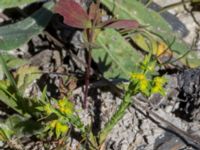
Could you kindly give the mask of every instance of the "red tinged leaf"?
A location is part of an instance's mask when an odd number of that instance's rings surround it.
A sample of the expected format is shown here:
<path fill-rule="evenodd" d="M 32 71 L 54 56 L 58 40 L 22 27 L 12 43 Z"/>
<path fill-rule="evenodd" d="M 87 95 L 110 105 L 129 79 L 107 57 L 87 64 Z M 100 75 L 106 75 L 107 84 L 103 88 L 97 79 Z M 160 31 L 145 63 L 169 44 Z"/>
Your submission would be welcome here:
<path fill-rule="evenodd" d="M 97 5 L 94 3 L 92 3 L 89 8 L 89 18 L 92 20 L 94 20 L 96 15 Z"/>
<path fill-rule="evenodd" d="M 109 20 L 103 23 L 105 25 L 103 26 L 109 28 L 122 29 L 130 29 L 137 28 L 139 27 L 139 23 L 137 21 L 133 20 Z"/>
<path fill-rule="evenodd" d="M 59 0 L 55 7 L 55 11 L 64 17 L 64 23 L 68 25 L 73 27 L 83 29 L 92 27 L 91 26 L 91 22 L 87 13 L 79 4 L 72 0 Z"/>

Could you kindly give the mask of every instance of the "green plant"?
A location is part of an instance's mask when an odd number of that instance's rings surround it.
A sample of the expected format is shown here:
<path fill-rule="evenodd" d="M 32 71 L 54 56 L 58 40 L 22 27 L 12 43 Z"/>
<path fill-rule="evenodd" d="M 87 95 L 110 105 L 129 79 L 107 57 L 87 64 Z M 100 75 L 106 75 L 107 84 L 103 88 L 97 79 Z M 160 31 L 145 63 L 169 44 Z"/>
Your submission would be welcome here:
<path fill-rule="evenodd" d="M 14 66 L 9 64 L 15 58 L 8 59 L 4 56 L 0 55 L 1 70 L 5 73 L 1 77 L 0 84 L 0 100 L 15 111 L 17 113 L 7 117 L 7 119 L 0 122 L 0 140 L 5 141 L 11 140 L 14 135 L 21 137 L 27 132 L 32 135 L 36 135 L 39 138 L 44 138 L 48 136 L 56 140 L 65 140 L 72 129 L 78 130 L 84 143 L 91 149 L 96 149 L 102 145 L 113 128 L 121 119 L 124 115 L 126 110 L 133 102 L 132 97 L 140 93 L 147 97 L 157 93 L 165 96 L 165 91 L 163 87 L 166 82 L 165 78 L 159 76 L 154 67 L 164 64 L 174 65 L 175 60 L 179 60 L 183 65 L 194 67 L 199 66 L 199 62 L 195 51 L 191 51 L 188 55 L 186 55 L 189 51 L 189 46 L 181 40 L 179 36 L 174 34 L 168 23 L 162 18 L 158 12 L 152 11 L 149 12 L 148 8 L 139 1 L 135 0 L 120 0 L 116 1 L 112 0 L 97 0 L 91 3 L 88 10 L 84 10 L 80 5 L 73 0 L 61 0 L 55 4 L 51 1 L 46 3 L 37 11 L 32 15 L 23 20 L 16 23 L 0 27 L 0 50 L 11 50 L 19 47 L 29 41 L 32 37 L 41 33 L 48 24 L 53 14 L 53 7 L 55 12 L 61 14 L 64 18 L 64 23 L 68 25 L 83 31 L 84 44 L 88 54 L 85 78 L 85 90 L 84 107 L 87 108 L 87 102 L 88 88 L 90 77 L 91 63 L 92 59 L 96 62 L 103 76 L 110 80 L 117 78 L 130 81 L 125 91 L 122 102 L 111 118 L 106 124 L 96 137 L 90 128 L 91 125 L 85 126 L 77 114 L 73 103 L 66 98 L 60 99 L 47 98 L 45 88 L 41 97 L 34 98 L 28 98 L 23 95 L 25 90 L 32 82 L 41 76 L 37 74 L 33 72 L 39 72 L 38 68 L 25 65 L 17 59 L 16 73 L 14 77 L 9 71 L 9 68 Z M 1 0 L 0 7 L 7 8 L 28 4 L 36 0 L 24 0 L 20 1 L 16 0 L 12 3 L 8 0 Z M 101 8 L 101 4 L 108 9 L 110 15 L 111 13 L 113 18 L 103 21 L 101 17 L 109 17 L 105 10 Z M 132 44 L 133 42 L 144 51 L 137 50 Z M 161 58 L 167 56 L 167 61 Z M 35 126 L 30 129 L 30 124 Z M 148 53 L 146 56 L 143 52 Z"/>
<path fill-rule="evenodd" d="M 163 77 L 158 76 L 160 75 L 156 75 L 156 69 L 155 71 L 156 62 L 152 60 L 152 58 L 150 54 L 149 56 L 145 57 L 145 58 L 138 67 L 138 71 L 135 70 L 135 71 L 130 74 L 130 82 L 126 91 L 123 97 L 123 99 L 118 109 L 111 118 L 106 124 L 104 128 L 99 132 L 99 143 L 102 144 L 106 138 L 109 133 L 113 128 L 119 121 L 124 115 L 127 109 L 133 102 L 132 96 L 134 96 L 138 94 L 138 93 L 142 93 L 143 95 L 148 97 L 155 93 L 158 94 L 165 95 L 165 91 L 163 87 L 166 82 L 166 79 Z"/>
<path fill-rule="evenodd" d="M 65 98 L 58 100 L 52 99 L 51 101 L 53 104 L 50 103 L 45 100 L 42 100 L 42 105 L 36 108 L 40 111 L 43 112 L 43 117 L 41 117 L 40 121 L 42 120 L 46 120 L 47 122 L 43 132 L 48 132 L 50 136 L 53 136 L 55 134 L 57 139 L 60 137 L 64 137 L 64 135 L 66 135 L 71 127 L 72 126 L 79 130 L 83 133 L 85 133 L 84 125 L 83 125 L 78 116 L 74 114 L 75 110 L 74 108 L 74 104 Z"/>
<path fill-rule="evenodd" d="M 88 11 L 90 11 L 88 13 L 78 4 L 72 0 L 60 0 L 55 7 L 55 11 L 60 14 L 64 16 L 64 23 L 71 26 L 76 28 L 83 29 L 84 33 L 83 32 L 85 42 L 85 46 L 88 52 L 88 60 L 86 69 L 85 82 L 86 87 L 85 90 L 84 107 L 86 108 L 87 107 L 87 103 L 86 99 L 88 94 L 88 90 L 90 71 L 92 57 L 92 53 L 93 45 L 95 45 L 96 38 L 100 35 L 98 35 L 101 30 L 107 28 L 120 29 L 124 28 L 131 29 L 138 28 L 139 26 L 138 22 L 134 20 L 120 19 L 111 19 L 106 21 L 102 21 L 101 19 L 100 0 L 97 0 L 95 4 L 94 1 L 90 6 Z"/>
<path fill-rule="evenodd" d="M 79 130 L 83 133 L 86 133 L 84 126 L 80 120 L 80 119 L 75 113 L 74 104 L 65 98 L 58 100 L 52 99 L 48 99 L 46 95 L 46 87 L 43 91 L 43 95 L 39 98 L 27 98 L 22 95 L 27 87 L 33 80 L 37 79 L 41 75 L 35 74 L 31 74 L 38 71 L 36 67 L 31 67 L 23 66 L 19 68 L 15 80 L 10 73 L 4 59 L 0 55 L 0 60 L 3 70 L 7 76 L 7 80 L 0 80 L 0 100 L 18 113 L 10 116 L 4 121 L 0 123 L 0 141 L 11 141 L 13 136 L 17 136 L 18 138 L 23 137 L 26 132 L 28 132 L 33 135 L 40 137 L 38 138 L 46 137 L 50 137 L 58 139 L 62 139 L 70 130 L 72 126 Z"/>
<path fill-rule="evenodd" d="M 108 77 L 113 77 L 118 75 L 119 71 L 122 71 L 119 76 L 127 79 L 130 77 L 129 70 L 136 70 L 136 69 L 131 61 L 141 56 L 141 55 L 137 53 L 133 53 L 133 47 L 118 33 L 113 29 L 122 29 L 130 31 L 139 29 L 139 24 L 136 20 L 118 19 L 112 19 L 105 21 L 101 21 L 100 1 L 98 0 L 90 5 L 88 15 L 78 4 L 71 0 L 65 0 L 57 2 L 59 3 L 56 6 L 56 12 L 57 12 L 64 16 L 64 22 L 68 25 L 74 27 L 79 28 L 84 30 L 84 35 L 86 49 L 88 50 L 88 65 L 86 69 L 86 84 L 85 97 L 87 97 L 87 93 L 88 91 L 87 87 L 89 83 L 89 78 L 91 62 L 92 55 L 98 59 L 103 57 L 107 57 L 102 52 L 104 49 L 116 64 L 113 65 L 111 61 L 106 65 L 111 65 L 111 67 L 119 67 L 119 69 L 110 69 L 114 72 L 109 71 L 105 76 Z M 150 54 L 138 68 L 139 72 L 135 72 L 131 74 L 130 84 L 124 96 L 123 101 L 116 112 L 113 116 L 99 133 L 98 138 L 91 134 L 89 138 L 91 142 L 90 148 L 93 149 L 92 145 L 93 146 L 97 146 L 102 144 L 111 130 L 124 115 L 126 110 L 132 102 L 131 97 L 139 93 L 143 93 L 144 95 L 149 96 L 155 93 L 159 93 L 164 94 L 163 84 L 165 84 L 165 80 L 161 77 L 155 76 L 155 69 L 156 61 L 150 60 L 153 58 Z M 96 41 L 101 46 L 102 50 L 98 49 L 93 53 L 94 46 Z M 130 58 L 128 61 L 124 60 L 123 55 Z M 72 9 L 76 9 L 75 13 Z M 84 104 L 86 107 L 86 100 Z"/>

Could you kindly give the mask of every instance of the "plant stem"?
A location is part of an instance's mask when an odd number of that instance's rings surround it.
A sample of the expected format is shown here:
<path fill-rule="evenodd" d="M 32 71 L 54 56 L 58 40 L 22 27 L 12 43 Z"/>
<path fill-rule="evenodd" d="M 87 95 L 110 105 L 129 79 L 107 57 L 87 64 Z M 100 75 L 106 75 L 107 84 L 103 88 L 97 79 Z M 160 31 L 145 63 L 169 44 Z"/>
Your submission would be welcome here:
<path fill-rule="evenodd" d="M 157 12 L 160 13 L 162 13 L 168 10 L 178 6 L 183 5 L 184 2 L 185 4 L 188 3 L 194 2 L 190 0 L 182 0 L 182 1 L 175 3 L 165 6 Z M 193 1 L 195 2 L 200 2 L 200 0 L 194 1 L 196 0 Z"/>
<path fill-rule="evenodd" d="M 148 1 L 145 5 L 147 8 L 152 2 L 152 0 L 148 0 Z"/>
<path fill-rule="evenodd" d="M 88 87 L 90 82 L 90 70 L 91 66 L 92 54 L 92 46 L 91 46 L 93 42 L 94 39 L 93 39 L 96 26 L 98 23 L 98 17 L 99 17 L 98 15 L 100 7 L 100 0 L 97 0 L 96 3 L 97 7 L 95 15 L 95 18 L 93 22 L 92 23 L 92 27 L 90 29 L 86 29 L 87 37 L 89 45 L 87 49 L 88 49 L 88 61 L 86 69 L 85 84 L 84 99 L 83 108 L 86 109 L 87 107 L 87 103 L 88 89 L 89 91 Z"/>
<path fill-rule="evenodd" d="M 87 103 L 88 89 L 89 84 L 90 80 L 89 81 L 90 76 L 90 72 L 91 60 L 91 52 L 92 50 L 90 45 L 89 44 L 88 51 L 88 61 L 86 69 L 85 84 L 84 98 L 84 102 L 83 106 L 85 110 L 87 107 Z"/>
<path fill-rule="evenodd" d="M 126 92 L 128 93 L 125 93 L 123 100 L 119 107 L 119 108 L 112 117 L 105 125 L 105 126 L 101 131 L 99 134 L 99 144 L 101 145 L 105 140 L 108 135 L 113 128 L 125 114 L 125 112 L 132 102 L 131 97 L 132 93 L 131 95 L 131 92 Z"/>

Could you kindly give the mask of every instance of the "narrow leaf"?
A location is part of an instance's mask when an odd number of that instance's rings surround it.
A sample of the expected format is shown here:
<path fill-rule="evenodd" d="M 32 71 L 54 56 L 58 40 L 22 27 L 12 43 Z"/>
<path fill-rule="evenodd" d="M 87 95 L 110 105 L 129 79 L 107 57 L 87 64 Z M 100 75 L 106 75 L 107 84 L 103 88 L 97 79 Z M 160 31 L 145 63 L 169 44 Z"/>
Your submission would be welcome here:
<path fill-rule="evenodd" d="M 119 29 L 123 29 L 121 28 L 125 29 L 129 29 L 138 28 L 139 27 L 139 23 L 137 21 L 133 20 L 120 19 L 118 20 L 113 21 L 110 23 L 108 22 L 105 26 L 105 27 Z"/>
<path fill-rule="evenodd" d="M 11 138 L 14 132 L 13 133 L 12 129 L 9 128 L 8 125 L 7 125 L 3 122 L 1 120 L 0 125 L 0 141 L 6 142 L 7 141 L 11 140 Z"/>
<path fill-rule="evenodd" d="M 64 23 L 68 25 L 73 27 L 82 29 L 86 28 L 90 28 L 91 27 L 91 23 L 89 19 L 89 17 L 86 12 L 79 4 L 72 0 L 61 0 L 56 4 L 55 9 L 55 11 L 64 17 Z"/>
<path fill-rule="evenodd" d="M 26 62 L 27 64 L 27 61 L 23 59 L 18 58 L 8 54 L 4 54 L 3 57 L 3 58 L 5 61 L 9 69 L 15 69 L 25 64 Z M 2 80 L 4 76 L 4 74 L 2 66 L 0 64 L 0 80 Z"/>
<path fill-rule="evenodd" d="M 0 80 L 0 101 L 6 104 L 6 105 L 14 110 L 20 114 L 23 114 L 21 110 L 18 108 L 17 101 L 14 95 L 8 91 L 8 89 L 10 86 L 7 81 L 8 80 Z"/>
<path fill-rule="evenodd" d="M 3 71 L 10 82 L 11 84 L 15 89 L 16 90 L 17 90 L 17 86 L 15 81 L 13 77 L 9 71 L 8 67 L 3 57 L 2 56 L 1 54 L 0 56 L 0 63 Z"/>

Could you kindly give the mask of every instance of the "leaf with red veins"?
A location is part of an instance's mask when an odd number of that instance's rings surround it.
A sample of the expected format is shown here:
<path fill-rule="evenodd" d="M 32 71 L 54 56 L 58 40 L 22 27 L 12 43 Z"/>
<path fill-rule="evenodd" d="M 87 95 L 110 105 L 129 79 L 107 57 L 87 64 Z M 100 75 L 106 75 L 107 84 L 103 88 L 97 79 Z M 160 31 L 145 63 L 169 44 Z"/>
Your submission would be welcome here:
<path fill-rule="evenodd" d="M 132 29 L 137 28 L 139 27 L 139 23 L 137 21 L 133 20 L 123 20 L 125 19 L 121 20 L 120 19 L 118 20 L 110 20 L 109 22 L 109 20 L 103 23 L 105 25 L 103 26 L 109 28 L 122 29 Z"/>
<path fill-rule="evenodd" d="M 63 16 L 64 18 L 64 23 L 68 25 L 73 27 L 83 29 L 92 27 L 91 26 L 91 22 L 87 13 L 79 4 L 72 0 L 59 0 L 55 7 L 55 12 Z"/>

